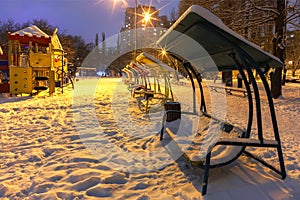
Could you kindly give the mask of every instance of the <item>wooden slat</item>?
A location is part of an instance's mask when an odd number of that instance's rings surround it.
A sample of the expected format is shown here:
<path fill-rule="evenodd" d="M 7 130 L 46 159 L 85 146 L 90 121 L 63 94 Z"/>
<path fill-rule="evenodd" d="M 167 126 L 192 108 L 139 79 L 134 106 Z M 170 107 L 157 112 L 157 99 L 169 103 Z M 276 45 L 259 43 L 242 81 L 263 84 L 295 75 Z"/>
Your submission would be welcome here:
<path fill-rule="evenodd" d="M 279 143 L 275 140 L 263 140 L 261 143 L 261 141 L 257 139 L 245 138 L 220 138 L 217 144 L 229 145 L 244 146 L 242 145 L 251 146 L 263 146 L 276 147 L 278 144 Z"/>
<path fill-rule="evenodd" d="M 174 139 L 175 135 L 169 128 L 166 128 L 166 132 L 174 142 L 173 144 L 175 144 L 177 148 L 177 151 L 181 151 L 182 155 L 184 155 L 184 156 L 192 165 L 201 166 L 204 164 L 204 158 L 203 160 L 195 159 L 193 159 L 195 158 L 190 156 L 194 156 L 183 151 L 182 150 L 178 143 L 176 143 Z"/>

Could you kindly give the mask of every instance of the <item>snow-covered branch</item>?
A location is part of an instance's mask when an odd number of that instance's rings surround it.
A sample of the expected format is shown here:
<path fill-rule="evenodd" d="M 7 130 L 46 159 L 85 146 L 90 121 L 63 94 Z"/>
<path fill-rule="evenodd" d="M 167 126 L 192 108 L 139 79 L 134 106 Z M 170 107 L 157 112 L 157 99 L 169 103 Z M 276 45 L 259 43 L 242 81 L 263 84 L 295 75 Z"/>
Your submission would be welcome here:
<path fill-rule="evenodd" d="M 277 11 L 276 7 L 264 6 L 257 6 L 255 2 L 253 0 L 249 0 L 249 1 L 255 9 L 266 12 L 270 12 L 278 16 L 279 15 L 281 14 Z"/>
<path fill-rule="evenodd" d="M 299 13 L 295 13 L 292 15 L 291 15 L 285 19 L 285 22 L 288 23 L 291 21 L 296 20 L 294 19 L 299 19 L 300 17 L 300 11 Z"/>
<path fill-rule="evenodd" d="M 290 22 L 288 23 L 296 27 L 300 28 L 300 25 L 292 22 Z"/>

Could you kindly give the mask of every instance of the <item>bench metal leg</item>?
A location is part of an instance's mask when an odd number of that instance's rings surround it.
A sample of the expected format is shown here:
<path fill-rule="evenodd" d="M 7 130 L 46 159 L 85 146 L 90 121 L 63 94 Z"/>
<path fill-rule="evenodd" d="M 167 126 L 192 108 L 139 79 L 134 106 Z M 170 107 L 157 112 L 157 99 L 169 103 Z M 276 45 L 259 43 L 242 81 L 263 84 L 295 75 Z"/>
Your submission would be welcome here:
<path fill-rule="evenodd" d="M 230 89 L 225 89 L 227 94 L 232 95 L 232 93 Z"/>
<path fill-rule="evenodd" d="M 206 156 L 205 166 L 204 171 L 204 175 L 202 185 L 202 195 L 205 195 L 207 192 L 208 182 L 209 172 L 210 164 L 211 152 L 209 152 Z"/>
<path fill-rule="evenodd" d="M 280 146 L 278 146 L 277 149 L 278 157 L 280 166 L 280 170 L 276 169 L 276 168 L 265 161 L 261 158 L 260 158 L 253 154 L 245 150 L 244 153 L 246 155 L 254 159 L 270 169 L 280 175 L 282 179 L 285 179 L 286 177 L 286 173 L 285 169 L 283 156 L 282 151 Z"/>
<path fill-rule="evenodd" d="M 281 145 L 277 147 L 279 162 L 280 162 L 281 178 L 284 179 L 286 178 L 286 173 L 284 161 L 282 150 Z"/>

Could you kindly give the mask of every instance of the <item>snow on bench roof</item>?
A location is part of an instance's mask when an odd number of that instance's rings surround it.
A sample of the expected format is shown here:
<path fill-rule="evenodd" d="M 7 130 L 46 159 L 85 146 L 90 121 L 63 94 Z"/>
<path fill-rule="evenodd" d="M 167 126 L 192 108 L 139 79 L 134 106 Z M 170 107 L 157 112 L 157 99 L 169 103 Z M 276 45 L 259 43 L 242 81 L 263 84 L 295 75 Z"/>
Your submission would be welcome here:
<path fill-rule="evenodd" d="M 176 53 L 177 52 L 183 52 L 182 54 L 190 59 L 190 60 L 197 59 L 196 56 L 203 55 L 203 51 L 202 54 L 193 49 L 190 44 L 185 45 L 186 38 L 182 37 L 183 34 L 199 44 L 203 48 L 205 49 L 216 65 L 221 70 L 227 70 L 235 69 L 233 59 L 227 54 L 233 53 L 235 49 L 232 44 L 234 44 L 238 46 L 248 53 L 256 62 L 261 68 L 268 64 L 272 67 L 280 67 L 284 64 L 278 58 L 271 54 L 264 51 L 260 47 L 246 39 L 229 28 L 216 16 L 209 11 L 198 5 L 193 5 L 179 18 L 159 40 L 157 44 L 163 48 L 165 48 L 170 52 Z M 188 58 L 182 57 L 186 59 Z"/>
<path fill-rule="evenodd" d="M 145 52 L 144 52 L 139 55 L 138 55 L 136 59 L 138 63 L 142 64 L 146 67 L 152 70 L 154 70 L 158 72 L 167 73 L 171 73 L 169 72 L 175 71 L 173 69 L 156 58 Z"/>
<path fill-rule="evenodd" d="M 131 62 L 130 64 L 131 68 L 136 69 L 140 72 L 140 75 L 145 75 L 150 73 L 149 69 L 148 69 L 141 65 L 135 62 Z"/>

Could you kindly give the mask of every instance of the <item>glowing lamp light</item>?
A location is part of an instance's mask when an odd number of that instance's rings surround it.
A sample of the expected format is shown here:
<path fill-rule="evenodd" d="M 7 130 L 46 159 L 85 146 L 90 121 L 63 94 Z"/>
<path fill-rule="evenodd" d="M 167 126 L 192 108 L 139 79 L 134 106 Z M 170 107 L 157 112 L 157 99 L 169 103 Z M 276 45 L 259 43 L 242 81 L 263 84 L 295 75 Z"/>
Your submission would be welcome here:
<path fill-rule="evenodd" d="M 145 13 L 144 17 L 144 21 L 147 23 L 151 20 L 151 15 L 149 13 Z"/>
<path fill-rule="evenodd" d="M 159 50 L 159 56 L 161 56 L 163 58 L 167 56 L 167 50 L 165 48 L 161 48 L 161 50 Z"/>
<path fill-rule="evenodd" d="M 128 7 L 128 2 L 125 0 L 113 0 L 113 12 L 115 10 L 116 4 L 120 3 L 118 2 L 122 3 L 123 8 L 124 7 Z"/>

